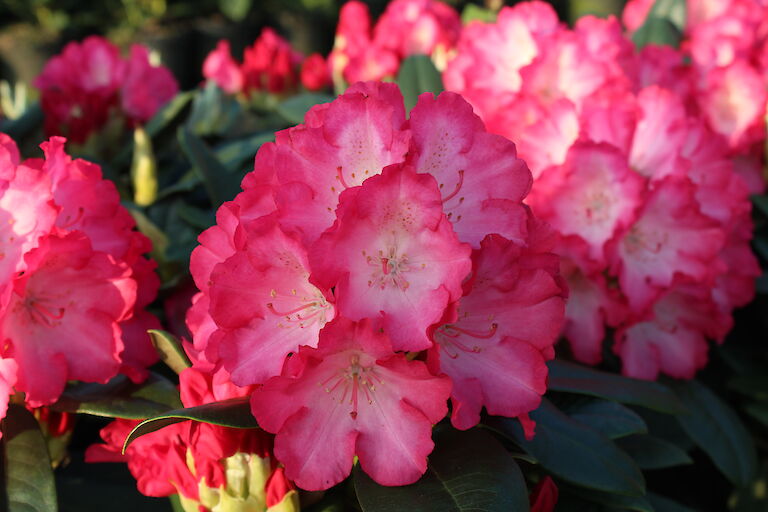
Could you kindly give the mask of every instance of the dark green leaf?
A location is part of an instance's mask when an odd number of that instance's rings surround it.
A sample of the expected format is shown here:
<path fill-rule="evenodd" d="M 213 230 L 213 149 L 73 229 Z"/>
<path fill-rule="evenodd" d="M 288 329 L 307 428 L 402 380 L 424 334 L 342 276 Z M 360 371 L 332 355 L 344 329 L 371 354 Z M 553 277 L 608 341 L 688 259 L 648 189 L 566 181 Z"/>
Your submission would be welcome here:
<path fill-rule="evenodd" d="M 741 375 L 731 379 L 728 383 L 728 387 L 741 393 L 759 400 L 764 400 L 768 399 L 768 375 L 762 374 L 756 375 Z"/>
<path fill-rule="evenodd" d="M 587 395 L 634 405 L 638 405 L 664 412 L 676 414 L 685 410 L 684 406 L 671 390 L 658 383 L 634 379 L 614 374 L 603 372 L 565 361 L 554 360 L 549 363 L 549 382 L 548 386 L 549 390 Z"/>
<path fill-rule="evenodd" d="M 496 417 L 489 418 L 487 425 L 491 428 L 515 441 L 521 448 L 536 458 L 544 469 L 568 482 L 592 489 L 634 496 L 638 496 L 644 493 L 645 485 L 643 477 L 635 462 L 612 441 L 596 430 L 569 417 L 545 399 L 537 410 L 533 411 L 530 416 L 536 423 L 536 433 L 532 441 L 526 441 L 518 420 Z"/>
<path fill-rule="evenodd" d="M 252 6 L 252 0 L 219 0 L 219 8 L 223 14 L 232 20 L 237 22 L 241 21 L 245 18 Z"/>
<path fill-rule="evenodd" d="M 333 101 L 334 97 L 325 94 L 308 92 L 293 96 L 277 105 L 276 109 L 279 115 L 292 124 L 299 124 L 303 123 L 306 112 L 312 107 L 317 104 Z"/>
<path fill-rule="evenodd" d="M 677 48 L 680 44 L 685 26 L 686 8 L 685 0 L 656 0 L 649 12 L 642 26 L 632 35 L 632 39 L 638 49 L 650 44 L 661 45 L 667 45 Z"/>
<path fill-rule="evenodd" d="M 655 512 L 652 506 L 648 501 L 646 496 L 629 496 L 618 494 L 604 492 L 569 486 L 561 486 L 561 493 L 573 495 L 593 503 L 601 505 L 603 510 L 607 509 L 612 510 L 617 509 L 625 511 L 648 512 Z"/>
<path fill-rule="evenodd" d="M 274 133 L 270 132 L 268 133 L 259 133 L 245 138 L 227 142 L 216 148 L 214 151 L 218 160 L 231 172 L 238 171 L 246 160 L 252 166 L 253 160 L 261 145 L 274 140 Z"/>
<path fill-rule="evenodd" d="M 432 511 L 451 512 L 516 512 L 529 510 L 527 491 L 522 474 L 514 460 L 491 434 L 479 429 L 461 432 L 448 428 L 436 431 L 436 448 L 430 456 L 426 474 L 415 484 L 398 487 L 387 487 L 377 484 L 356 465 L 354 472 L 354 486 L 363 512 L 400 512 L 406 510 L 410 512 Z"/>
<path fill-rule="evenodd" d="M 761 423 L 768 428 L 768 405 L 756 403 L 749 403 L 743 406 L 744 411 Z"/>
<path fill-rule="evenodd" d="M 406 111 L 410 111 L 415 105 L 420 94 L 427 92 L 431 92 L 436 94 L 442 92 L 444 89 L 440 72 L 437 70 L 429 57 L 424 55 L 415 55 L 408 58 L 402 63 L 398 74 L 397 81 L 404 98 Z"/>
<path fill-rule="evenodd" d="M 760 210 L 762 214 L 768 216 L 768 196 L 762 195 L 752 195 L 751 198 L 753 204 Z"/>
<path fill-rule="evenodd" d="M 685 431 L 710 457 L 716 465 L 731 482 L 740 487 L 747 485 L 755 475 L 757 462 L 754 443 L 750 435 L 735 413 L 713 393 L 698 381 L 680 382 L 676 387 L 677 394 L 686 405 L 689 412 L 678 416 L 678 420 Z"/>
<path fill-rule="evenodd" d="M 495 22 L 497 18 L 497 14 L 495 11 L 481 7 L 472 3 L 466 5 L 461 14 L 462 24 L 467 24 L 473 21 L 478 21 L 487 23 L 491 23 Z"/>
<path fill-rule="evenodd" d="M 204 184 L 214 207 L 218 207 L 223 202 L 234 198 L 236 194 L 240 192 L 239 179 L 233 177 L 211 151 L 209 147 L 186 126 L 181 126 L 178 133 L 179 141 L 183 150 Z"/>
<path fill-rule="evenodd" d="M 181 344 L 177 338 L 168 332 L 160 330 L 149 330 L 148 333 L 153 345 L 159 353 L 161 360 L 178 374 L 187 368 L 191 367 L 191 362 L 185 352 Z"/>
<path fill-rule="evenodd" d="M 617 441 L 618 446 L 634 458 L 640 468 L 645 470 L 652 469 L 658 469 L 682 465 L 692 464 L 692 460 L 687 453 L 675 445 L 662 439 L 653 436 L 640 434 L 624 438 Z"/>
<path fill-rule="evenodd" d="M 647 495 L 648 500 L 653 506 L 655 512 L 695 512 L 695 510 L 687 507 L 663 496 L 650 492 Z"/>
<path fill-rule="evenodd" d="M 151 137 L 155 136 L 173 121 L 190 102 L 194 97 L 195 93 L 192 91 L 187 91 L 178 94 L 161 108 L 147 123 L 145 126 L 146 133 Z"/>
<path fill-rule="evenodd" d="M 235 98 L 226 94 L 212 81 L 208 81 L 202 91 L 197 92 L 194 97 L 190 114 L 185 123 L 189 130 L 198 135 L 209 135 L 222 134 L 232 130 L 238 123 L 242 122 L 244 114 L 241 106 Z"/>
<path fill-rule="evenodd" d="M 0 487 L 0 492 L 4 490 L 9 512 L 54 512 L 58 509 L 54 478 L 46 443 L 35 418 L 23 406 L 11 404 L 2 423 L 3 437 L 0 442 L 3 448 L 5 482 Z"/>
<path fill-rule="evenodd" d="M 79 413 L 112 418 L 137 419 L 145 419 L 181 406 L 178 391 L 173 383 L 161 376 L 153 373 L 145 382 L 139 385 L 128 383 L 119 388 L 112 386 L 105 392 L 89 397 L 76 388 L 73 393 L 68 387 L 60 398 L 51 408 L 61 412 Z"/>
<path fill-rule="evenodd" d="M 18 141 L 33 130 L 42 125 L 44 118 L 43 112 L 39 103 L 35 102 L 27 107 L 23 114 L 18 118 L 13 120 L 5 119 L 0 123 L 0 131 L 10 136 L 15 140 Z"/>
<path fill-rule="evenodd" d="M 169 411 L 146 420 L 134 428 L 125 441 L 124 450 L 136 439 L 141 436 L 160 429 L 166 426 L 188 420 L 235 428 L 259 428 L 250 411 L 249 399 L 245 397 L 210 403 L 200 406 Z"/>
<path fill-rule="evenodd" d="M 647 426 L 640 416 L 630 409 L 616 402 L 601 400 L 592 400 L 569 408 L 568 412 L 571 417 L 581 423 L 591 426 L 611 439 L 615 439 L 635 434 L 647 432 Z"/>
<path fill-rule="evenodd" d="M 175 203 L 175 210 L 179 217 L 192 227 L 201 231 L 206 229 L 213 225 L 216 221 L 214 212 L 210 210 L 204 210 L 190 205 L 183 201 L 179 201 Z"/>

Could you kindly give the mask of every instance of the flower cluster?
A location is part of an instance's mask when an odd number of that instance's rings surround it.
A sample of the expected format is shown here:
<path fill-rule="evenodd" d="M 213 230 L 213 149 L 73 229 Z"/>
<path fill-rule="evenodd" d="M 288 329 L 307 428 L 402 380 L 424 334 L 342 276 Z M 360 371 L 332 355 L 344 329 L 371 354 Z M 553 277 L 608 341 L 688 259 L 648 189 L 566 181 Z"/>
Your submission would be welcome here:
<path fill-rule="evenodd" d="M 403 59 L 411 55 L 430 55 L 441 70 L 450 52 L 455 46 L 461 31 L 461 22 L 457 13 L 445 3 L 435 0 L 396 0 L 388 4 L 387 8 L 373 28 L 367 5 L 357 0 L 351 0 L 341 8 L 334 46 L 329 58 L 335 81 L 340 82 L 341 78 L 348 83 L 367 80 L 379 80 L 395 76 Z"/>
<path fill-rule="evenodd" d="M 122 453 L 124 440 L 140 421 L 119 419 L 102 429 L 101 435 L 106 444 L 91 445 L 86 453 L 86 462 L 125 462 L 137 481 L 139 491 L 148 496 L 161 497 L 179 494 L 183 510 L 190 512 L 213 510 L 233 510 L 294 512 L 299 510 L 298 493 L 271 455 L 273 436 L 258 429 L 235 429 L 205 423 L 189 422 L 177 423 L 141 437 L 135 441 Z M 212 402 L 246 396 L 251 392 L 251 388 L 240 388 L 232 384 L 226 371 L 222 369 L 212 372 L 204 366 L 185 369 L 180 375 L 180 390 L 182 402 L 188 408 Z"/>
<path fill-rule="evenodd" d="M 210 363 L 224 366 L 238 386 L 256 386 L 251 395 L 251 410 L 262 428 L 276 435 L 274 452 L 289 478 L 306 490 L 327 489 L 349 475 L 355 454 L 363 470 L 384 486 L 414 483 L 426 471 L 426 456 L 432 451 L 431 428 L 447 414 L 447 398 L 452 402 L 451 421 L 462 430 L 477 425 L 483 406 L 491 414 L 523 418 L 538 405 L 546 387 L 546 361 L 554 356 L 553 344 L 561 327 L 564 310 L 564 291 L 551 230 L 535 218 L 523 201 L 531 186 L 531 174 L 509 140 L 488 133 L 468 103 L 454 93 L 422 94 L 407 120 L 402 97 L 395 84 L 359 82 L 332 103 L 312 107 L 303 124 L 277 133 L 275 142 L 262 146 L 237 198 L 219 208 L 216 225 L 203 233 L 192 257 L 191 272 L 200 291 L 187 318 L 195 349 Z"/>
<path fill-rule="evenodd" d="M 756 101 L 762 113 L 765 92 L 747 97 L 735 92 L 746 83 L 725 69 L 728 93 L 696 81 L 696 66 L 688 66 L 674 49 L 650 46 L 636 53 L 616 19 L 581 18 L 572 30 L 559 23 L 549 3 L 529 2 L 502 9 L 495 24 L 473 22 L 463 30 L 456 55 L 444 73 L 446 88 L 464 94 L 492 131 L 516 141 L 536 180 L 529 200 L 536 212 L 562 235 L 556 251 L 563 257 L 562 270 L 571 290 L 564 333 L 577 360 L 593 364 L 601 361 L 606 328 L 615 329 L 613 350 L 622 357 L 624 374 L 653 380 L 660 372 L 679 378 L 690 378 L 707 362 L 707 338 L 721 341 L 732 325 L 731 311 L 750 301 L 759 269 L 750 249 L 751 227 L 748 183 L 737 170 L 752 151 L 743 147 L 752 123 L 715 123 L 712 116 L 742 116 L 739 106 Z"/>
<path fill-rule="evenodd" d="M 768 99 L 768 6 L 756 0 L 726 0 L 715 2 L 706 2 L 687 0 L 686 5 L 686 20 L 683 39 L 679 53 L 669 48 L 648 50 L 647 60 L 658 69 L 658 74 L 687 94 L 687 100 L 694 104 L 710 128 L 725 138 L 736 161 L 737 171 L 745 178 L 753 193 L 761 193 L 765 187 L 762 178 L 762 158 L 766 133 L 764 118 Z M 645 0 L 631 0 L 624 9 L 623 20 L 628 29 L 634 31 L 644 22 L 652 3 Z M 680 66 L 684 59 L 690 62 L 683 72 L 669 73 Z M 663 63 L 654 62 L 658 53 L 664 54 Z"/>
<path fill-rule="evenodd" d="M 135 230 L 133 218 L 120 204 L 117 191 L 113 183 L 103 179 L 98 165 L 81 160 L 72 160 L 64 151 L 64 138 L 54 137 L 42 145 L 46 160 L 32 159 L 21 162 L 16 144 L 8 137 L 0 134 L 0 209 L 3 251 L 0 264 L 0 418 L 5 415 L 9 395 L 21 392 L 28 407 L 39 407 L 56 402 L 67 381 L 105 382 L 120 372 L 138 382 L 146 377 L 146 367 L 157 360 L 157 355 L 146 334 L 146 329 L 159 327 L 158 320 L 144 309 L 155 297 L 159 284 L 153 264 L 142 255 L 152 249 L 149 240 Z"/>
<path fill-rule="evenodd" d="M 232 56 L 229 42 L 225 40 L 219 41 L 216 48 L 207 56 L 203 65 L 203 73 L 204 77 L 215 82 L 221 89 L 230 94 L 244 93 L 249 96 L 255 92 L 284 93 L 294 90 L 300 82 L 307 90 L 318 91 L 326 88 L 330 83 L 330 74 L 325 59 L 319 54 L 315 53 L 306 58 L 292 48 L 289 42 L 282 38 L 272 28 L 265 28 L 251 47 L 245 49 L 243 63 L 238 63 Z"/>
<path fill-rule="evenodd" d="M 80 42 L 69 43 L 60 54 L 49 60 L 33 84 L 41 90 L 41 103 L 45 116 L 45 128 L 48 135 L 65 135 L 72 143 L 84 143 L 91 134 L 103 128 L 113 118 L 127 121 L 129 125 L 147 122 L 162 105 L 172 98 L 178 91 L 177 81 L 167 68 L 153 65 L 147 48 L 140 45 L 132 45 L 128 59 L 121 57 L 119 49 L 104 38 L 92 36 Z"/>

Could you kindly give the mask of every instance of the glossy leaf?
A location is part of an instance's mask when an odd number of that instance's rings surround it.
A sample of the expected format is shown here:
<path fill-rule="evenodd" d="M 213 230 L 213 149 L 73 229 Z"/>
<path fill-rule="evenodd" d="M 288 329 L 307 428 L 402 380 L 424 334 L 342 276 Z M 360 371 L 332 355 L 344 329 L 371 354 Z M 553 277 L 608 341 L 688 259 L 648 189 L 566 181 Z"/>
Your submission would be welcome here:
<path fill-rule="evenodd" d="M 145 420 L 134 428 L 125 441 L 123 450 L 129 446 L 131 442 L 141 436 L 175 423 L 190 420 L 235 428 L 259 428 L 250 411 L 250 405 L 247 397 L 211 403 L 195 407 L 178 409 L 166 412 Z"/>
<path fill-rule="evenodd" d="M 214 207 L 218 207 L 223 202 L 234 198 L 236 194 L 240 192 L 239 179 L 231 175 L 213 153 L 209 147 L 186 126 L 181 126 L 178 133 L 179 141 L 184 152 L 203 182 Z"/>
<path fill-rule="evenodd" d="M 147 381 L 139 385 L 128 382 L 119 387 L 115 384 L 100 385 L 108 387 L 102 392 L 98 392 L 97 384 L 90 384 L 91 395 L 86 394 L 83 388 L 72 390 L 68 388 L 51 408 L 61 412 L 79 413 L 112 418 L 137 419 L 143 419 L 157 415 L 181 406 L 178 391 L 173 383 L 158 374 L 151 374 Z"/>
<path fill-rule="evenodd" d="M 548 388 L 553 391 L 558 391 L 598 397 L 627 404 L 638 405 L 663 412 L 675 414 L 685 411 L 685 407 L 676 395 L 668 388 L 658 383 L 640 380 L 600 371 L 573 363 L 562 361 L 554 360 L 548 363 L 549 369 L 549 375 Z"/>
<path fill-rule="evenodd" d="M 648 493 L 647 497 L 649 501 L 653 506 L 655 512 L 695 512 L 694 509 L 685 506 L 663 496 L 653 493 Z"/>
<path fill-rule="evenodd" d="M 7 414 L 2 423 L 3 437 L 0 441 L 3 451 L 5 480 L 0 488 L 0 493 L 4 492 L 5 496 L 0 501 L 6 501 L 8 512 L 54 512 L 58 509 L 54 478 L 46 443 L 35 418 L 23 406 L 11 404 L 8 409 Z"/>
<path fill-rule="evenodd" d="M 325 94 L 308 92 L 293 96 L 277 105 L 276 108 L 278 114 L 291 124 L 302 124 L 306 113 L 310 108 L 317 104 L 333 101 L 334 97 Z"/>
<path fill-rule="evenodd" d="M 437 70 L 429 57 L 424 55 L 416 55 L 406 58 L 401 65 L 397 78 L 397 82 L 403 95 L 406 109 L 409 111 L 414 107 L 420 94 L 427 92 L 431 92 L 436 94 L 442 92 L 444 89 L 440 72 Z"/>
<path fill-rule="evenodd" d="M 604 400 L 591 400 L 585 403 L 569 408 L 568 412 L 571 417 L 583 424 L 591 426 L 611 439 L 616 439 L 635 434 L 647 432 L 647 426 L 641 417 L 630 409 L 616 402 Z"/>
<path fill-rule="evenodd" d="M 171 123 L 193 99 L 195 94 L 192 90 L 185 92 L 181 92 L 167 103 L 149 120 L 145 126 L 145 130 L 150 137 L 154 137 L 156 135 Z"/>
<path fill-rule="evenodd" d="M 617 510 L 639 512 L 655 512 L 653 507 L 646 496 L 628 496 L 619 494 L 603 492 L 570 486 L 560 488 L 562 494 L 570 494 L 591 503 L 597 504 L 601 506 L 600 510 Z M 577 510 L 584 510 L 581 507 Z M 559 510 L 558 506 L 555 510 Z"/>
<path fill-rule="evenodd" d="M 747 485 L 755 475 L 757 463 L 754 443 L 749 433 L 735 413 L 711 391 L 698 381 L 680 382 L 676 387 L 677 395 L 687 404 L 688 412 L 678 416 L 678 421 L 687 434 L 705 451 L 720 470 L 731 482 L 740 487 Z"/>
<path fill-rule="evenodd" d="M 398 487 L 387 487 L 377 484 L 356 465 L 354 471 L 354 487 L 363 512 L 429 512 L 438 510 L 442 512 L 520 512 L 529 510 L 527 490 L 522 474 L 514 459 L 490 433 L 477 429 L 461 432 L 448 428 L 435 432 L 436 449 L 430 456 L 426 474 L 415 484 Z"/>
<path fill-rule="evenodd" d="M 231 172 L 240 170 L 240 167 L 246 160 L 251 168 L 256 154 L 263 143 L 274 141 L 274 133 L 269 132 L 267 133 L 260 133 L 241 139 L 229 141 L 217 147 L 214 151 L 218 160 Z"/>
<path fill-rule="evenodd" d="M 672 443 L 656 437 L 648 435 L 634 435 L 617 441 L 618 446 L 634 458 L 638 465 L 642 469 L 658 469 L 690 464 L 693 462 L 687 453 Z"/>
<path fill-rule="evenodd" d="M 597 430 L 572 419 L 545 399 L 537 410 L 530 413 L 530 418 L 536 422 L 535 437 L 530 441 L 526 441 L 518 420 L 498 417 L 488 418 L 487 426 L 515 441 L 521 448 L 536 458 L 544 469 L 570 483 L 592 489 L 634 496 L 638 496 L 644 494 L 645 484 L 644 479 L 635 462 L 612 441 Z"/>

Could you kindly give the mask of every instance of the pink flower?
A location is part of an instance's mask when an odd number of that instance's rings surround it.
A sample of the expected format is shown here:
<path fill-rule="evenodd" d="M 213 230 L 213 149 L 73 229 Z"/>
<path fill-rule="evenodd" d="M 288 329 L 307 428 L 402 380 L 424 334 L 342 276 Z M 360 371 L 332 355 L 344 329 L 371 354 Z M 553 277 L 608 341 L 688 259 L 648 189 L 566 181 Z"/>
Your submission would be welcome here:
<path fill-rule="evenodd" d="M 104 38 L 92 36 L 80 42 L 69 43 L 60 54 L 48 61 L 41 74 L 33 84 L 41 90 L 41 102 L 45 117 L 46 132 L 50 135 L 66 135 L 73 143 L 84 143 L 91 134 L 103 127 L 113 115 L 123 116 L 131 122 L 146 122 L 167 101 L 177 92 L 178 86 L 169 71 L 162 67 L 153 67 L 148 63 L 148 49 L 138 45 L 132 46 L 130 59 L 122 59 L 118 48 Z"/>
<path fill-rule="evenodd" d="M 327 88 L 331 84 L 331 79 L 328 64 L 321 54 L 315 53 L 306 58 L 302 64 L 300 74 L 302 84 L 308 91 L 319 91 Z"/>
<path fill-rule="evenodd" d="M 557 487 L 553 480 L 550 476 L 545 476 L 534 488 L 531 492 L 530 499 L 531 512 L 554 512 L 557 503 L 559 492 Z"/>
<path fill-rule="evenodd" d="M 254 91 L 263 91 L 273 93 L 282 93 L 295 88 L 298 83 L 298 67 L 301 61 L 301 56 L 293 50 L 289 43 L 270 28 L 265 28 L 252 46 L 245 49 L 244 54 L 244 61 L 241 68 L 244 79 L 244 86 L 247 93 Z"/>
<path fill-rule="evenodd" d="M 317 282 L 327 288 L 334 287 L 339 314 L 356 321 L 366 318 L 381 319 L 381 325 L 391 339 L 396 350 L 424 350 L 431 345 L 426 332 L 428 327 L 440 320 L 447 305 L 461 297 L 461 283 L 470 271 L 469 246 L 460 243 L 442 209 L 438 185 L 432 176 L 414 173 L 410 167 L 390 166 L 382 174 L 368 179 L 361 186 L 342 192 L 335 225 L 321 236 L 310 252 L 310 263 Z"/>
<path fill-rule="evenodd" d="M 29 252 L 25 257 L 27 268 L 24 275 L 14 280 L 12 294 L 0 328 L 4 340 L 9 346 L 4 352 L 4 357 L 13 357 L 19 366 L 17 388 L 26 393 L 26 402 L 35 407 L 53 403 L 61 393 L 67 380 L 82 380 L 92 382 L 105 382 L 116 374 L 120 365 L 119 355 L 123 348 L 119 323 L 129 317 L 135 299 L 136 283 L 130 277 L 130 269 L 116 262 L 103 253 L 94 253 L 85 235 L 73 233 L 62 237 L 52 236 L 44 239 L 39 247 Z"/>
<path fill-rule="evenodd" d="M 16 375 L 18 367 L 16 362 L 12 359 L 5 359 L 0 356 L 0 418 L 4 418 L 6 414 L 10 396 L 14 393 L 13 389 L 16 382 Z M 2 432 L 0 432 L 0 439 L 2 436 Z"/>
<path fill-rule="evenodd" d="M 239 65 L 233 58 L 230 52 L 230 45 L 228 40 L 220 40 L 217 44 L 216 48 L 207 56 L 203 64 L 203 76 L 208 79 L 214 81 L 221 89 L 230 94 L 234 94 L 238 92 L 242 91 L 244 82 L 243 75 Z"/>
<path fill-rule="evenodd" d="M 387 5 L 386 10 L 379 19 L 374 30 L 374 43 L 393 51 L 401 58 L 417 54 L 431 55 L 439 48 L 444 52 L 451 50 L 457 42 L 461 28 L 461 21 L 457 12 L 447 4 L 434 0 L 395 0 Z"/>
<path fill-rule="evenodd" d="M 178 84 L 169 70 L 164 67 L 151 65 L 149 59 L 149 52 L 146 47 L 134 44 L 131 48 L 129 58 L 126 63 L 125 79 L 121 86 L 120 93 L 122 110 L 132 122 L 144 123 L 150 120 L 158 110 L 178 93 Z"/>
<path fill-rule="evenodd" d="M 297 377 L 274 377 L 252 395 L 251 406 L 256 419 L 265 430 L 276 433 L 275 454 L 285 464 L 287 476 L 303 489 L 320 490 L 330 488 L 350 474 L 354 454 L 358 456 L 361 466 L 374 480 L 384 485 L 403 485 L 415 482 L 426 470 L 427 456 L 432 450 L 431 427 L 448 412 L 445 403 L 451 386 L 449 378 L 431 376 L 423 362 L 406 360 L 405 356 L 393 353 L 388 336 L 373 330 L 370 321 L 356 323 L 340 318 L 322 330 L 318 349 L 303 347 L 291 361 L 291 373 Z"/>
<path fill-rule="evenodd" d="M 552 322 L 552 318 L 562 318 L 564 307 L 564 291 L 556 275 L 557 258 L 551 253 L 540 253 L 534 256 L 552 258 L 555 268 L 549 271 L 531 261 L 532 257 L 521 247 L 496 235 L 490 235 L 483 240 L 481 248 L 473 252 L 473 274 L 456 309 L 432 335 L 435 344 L 429 353 L 428 361 L 433 373 L 443 372 L 451 378 L 454 384 L 451 395 L 453 425 L 460 429 L 470 428 L 479 422 L 481 409 L 485 407 L 489 414 L 514 417 L 537 408 L 546 389 L 546 360 L 555 356 L 552 346 L 559 333 L 559 322 Z"/>

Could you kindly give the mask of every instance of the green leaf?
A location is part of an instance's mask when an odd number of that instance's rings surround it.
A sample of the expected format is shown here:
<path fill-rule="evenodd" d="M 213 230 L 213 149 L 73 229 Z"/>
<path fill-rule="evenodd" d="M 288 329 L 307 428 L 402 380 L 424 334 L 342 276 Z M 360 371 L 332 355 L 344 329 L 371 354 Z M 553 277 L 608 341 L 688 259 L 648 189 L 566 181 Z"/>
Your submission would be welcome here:
<path fill-rule="evenodd" d="M 438 510 L 442 512 L 516 512 L 529 510 L 527 490 L 522 474 L 514 459 L 492 435 L 480 429 L 460 432 L 450 428 L 436 430 L 435 440 L 436 448 L 429 457 L 427 473 L 415 484 L 397 487 L 386 487 L 378 484 L 365 474 L 358 464 L 354 469 L 354 487 L 363 512 L 429 512 Z"/>
<path fill-rule="evenodd" d="M 655 512 L 695 512 L 695 510 L 680 504 L 668 498 L 651 492 L 646 495 L 648 499 L 653 506 Z"/>
<path fill-rule="evenodd" d="M 465 25 L 473 21 L 478 21 L 486 23 L 494 23 L 497 18 L 497 12 L 490 9 L 487 9 L 475 4 L 467 4 L 461 14 L 461 22 Z"/>
<path fill-rule="evenodd" d="M 705 451 L 720 470 L 731 482 L 740 487 L 747 485 L 755 475 L 757 468 L 757 463 L 754 443 L 750 435 L 736 414 L 712 392 L 697 380 L 678 383 L 675 388 L 678 395 L 688 408 L 688 412 L 677 417 L 680 424 L 689 436 Z"/>
<path fill-rule="evenodd" d="M 217 159 L 231 172 L 238 171 L 244 162 L 248 161 L 250 166 L 252 167 L 254 157 L 263 143 L 274 141 L 274 132 L 259 133 L 245 138 L 227 142 L 214 149 Z"/>
<path fill-rule="evenodd" d="M 406 58 L 401 65 L 397 78 L 397 82 L 404 98 L 407 113 L 414 107 L 417 102 L 419 95 L 426 92 L 431 92 L 437 94 L 443 91 L 444 89 L 440 72 L 437 70 L 429 57 L 425 55 L 416 55 Z"/>
<path fill-rule="evenodd" d="M 184 152 L 199 175 L 205 186 L 213 206 L 217 207 L 225 201 L 232 199 L 240 192 L 240 180 L 230 174 L 212 152 L 209 147 L 186 126 L 181 126 L 178 133 L 179 141 Z"/>
<path fill-rule="evenodd" d="M 634 379 L 614 374 L 603 372 L 565 361 L 554 360 L 549 362 L 549 380 L 548 389 L 556 391 L 586 395 L 615 401 L 623 403 L 642 406 L 655 410 L 675 414 L 685 411 L 684 405 L 672 391 L 659 383 Z"/>
<path fill-rule="evenodd" d="M 682 40 L 686 19 L 686 7 L 685 0 L 656 0 L 649 12 L 643 25 L 631 36 L 638 50 L 650 44 L 661 45 L 667 45 L 677 48 Z"/>
<path fill-rule="evenodd" d="M 213 81 L 208 81 L 202 91 L 197 91 L 194 96 L 191 111 L 185 123 L 188 129 L 197 135 L 207 135 L 224 134 L 243 121 L 244 115 L 242 107 L 238 101 L 233 97 L 224 93 Z"/>
<path fill-rule="evenodd" d="M 123 451 L 136 439 L 141 436 L 175 423 L 190 420 L 235 428 L 259 428 L 250 411 L 250 406 L 248 397 L 244 397 L 211 403 L 195 407 L 173 410 L 155 416 L 144 421 L 135 427 L 126 439 L 124 444 Z"/>
<path fill-rule="evenodd" d="M 149 120 L 145 126 L 145 130 L 150 137 L 154 137 L 174 120 L 191 101 L 195 95 L 195 91 L 187 91 L 178 94 L 168 102 Z"/>
<path fill-rule="evenodd" d="M 618 446 L 634 458 L 640 468 L 645 470 L 652 469 L 657 469 L 690 464 L 693 462 L 686 452 L 675 445 L 662 439 L 648 435 L 634 435 L 617 441 Z"/>
<path fill-rule="evenodd" d="M 153 345 L 158 352 L 162 361 L 179 375 L 183 370 L 192 366 L 191 362 L 185 352 L 181 344 L 177 338 L 168 332 L 160 330 L 147 330 Z"/>
<path fill-rule="evenodd" d="M 219 9 L 223 14 L 232 20 L 238 22 L 243 20 L 247 15 L 252 5 L 252 0 L 219 0 Z"/>
<path fill-rule="evenodd" d="M 749 403 L 743 406 L 744 411 L 748 413 L 752 417 L 765 426 L 768 427 L 768 405 L 756 403 Z"/>
<path fill-rule="evenodd" d="M 764 400 L 768 399 L 768 375 L 760 374 L 756 375 L 742 375 L 735 377 L 728 382 L 728 387 L 741 393 L 759 400 Z"/>
<path fill-rule="evenodd" d="M 35 418 L 23 406 L 11 404 L 2 423 L 3 437 L 0 443 L 3 448 L 5 482 L 0 487 L 0 492 L 5 492 L 5 500 L 0 499 L 7 502 L 8 512 L 55 512 L 58 508 L 54 478 L 46 443 Z"/>
<path fill-rule="evenodd" d="M 90 384 L 90 395 L 81 387 L 67 388 L 60 398 L 51 408 L 61 412 L 79 413 L 112 418 L 137 419 L 143 419 L 157 415 L 176 408 L 181 407 L 178 390 L 174 384 L 164 377 L 157 374 L 152 373 L 144 383 L 138 385 L 123 381 L 119 387 L 115 384 L 101 385 L 108 387 L 100 393 L 97 388 L 98 384 Z"/>
<path fill-rule="evenodd" d="M 315 105 L 322 103 L 326 103 L 333 101 L 334 97 L 326 94 L 308 92 L 293 96 L 280 103 L 276 106 L 276 110 L 279 115 L 292 124 L 299 124 L 303 123 L 306 112 Z"/>
<path fill-rule="evenodd" d="M 635 434 L 647 432 L 647 426 L 640 416 L 630 409 L 616 402 L 601 400 L 591 400 L 585 403 L 569 408 L 568 413 L 572 418 L 597 430 L 611 439 L 615 439 Z"/>
<path fill-rule="evenodd" d="M 642 474 L 633 460 L 610 440 L 598 431 L 569 417 L 545 399 L 537 410 L 530 413 L 530 418 L 536 422 L 536 434 L 532 441 L 527 441 L 517 420 L 508 418 L 492 417 L 486 423 L 490 428 L 512 439 L 524 450 L 536 458 L 544 469 L 570 483 L 592 489 L 633 496 L 643 495 L 645 488 L 645 484 Z"/>
<path fill-rule="evenodd" d="M 581 488 L 561 485 L 561 491 L 565 494 L 570 494 L 578 497 L 590 502 L 601 505 L 603 510 L 607 510 L 619 509 L 623 511 L 650 512 L 654 512 L 653 508 L 646 496 L 629 496 L 618 494 L 603 492 Z"/>
<path fill-rule="evenodd" d="M 760 210 L 762 214 L 768 216 L 768 196 L 764 195 L 752 195 L 751 198 L 752 203 Z"/>

